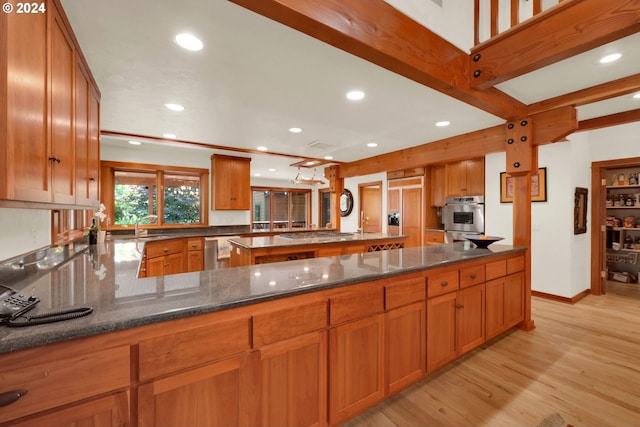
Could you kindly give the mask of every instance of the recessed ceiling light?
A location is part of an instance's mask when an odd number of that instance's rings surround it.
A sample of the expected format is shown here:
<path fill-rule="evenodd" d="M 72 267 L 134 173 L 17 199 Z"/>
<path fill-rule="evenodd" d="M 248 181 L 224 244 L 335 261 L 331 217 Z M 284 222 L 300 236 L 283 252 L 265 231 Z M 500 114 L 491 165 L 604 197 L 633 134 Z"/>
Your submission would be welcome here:
<path fill-rule="evenodd" d="M 622 55 L 619 53 L 614 53 L 605 56 L 601 58 L 599 62 L 603 64 L 610 63 L 615 61 L 621 58 Z"/>
<path fill-rule="evenodd" d="M 324 159 L 327 160 L 332 160 L 333 158 L 333 156 L 327 155 L 329 156 L 324 156 Z"/>
<path fill-rule="evenodd" d="M 193 35 L 188 33 L 181 33 L 183 34 L 178 34 L 175 38 L 176 43 L 182 47 L 188 50 L 194 51 L 198 51 L 202 49 L 203 45 L 202 41 Z"/>
<path fill-rule="evenodd" d="M 450 122 L 448 121 L 440 121 L 435 123 L 435 125 L 438 127 L 445 127 L 450 125 Z"/>
<path fill-rule="evenodd" d="M 138 141 L 130 140 L 127 142 L 132 145 L 141 145 L 142 143 Z"/>
<path fill-rule="evenodd" d="M 306 164 L 305 165 L 309 166 L 313 165 L 317 163 L 316 161 L 308 161 L 304 163 Z"/>
<path fill-rule="evenodd" d="M 638 94 L 637 92 L 634 96 L 633 94 L 633 98 L 638 99 L 640 99 L 640 92 Z"/>
<path fill-rule="evenodd" d="M 255 173 L 254 175 L 255 177 L 259 177 L 262 175 L 259 173 Z"/>
<path fill-rule="evenodd" d="M 182 105 L 170 103 L 166 103 L 168 104 L 165 104 L 166 108 L 167 108 L 173 111 L 183 111 L 184 109 L 184 107 Z"/>
<path fill-rule="evenodd" d="M 365 93 L 361 91 L 355 90 L 357 91 L 351 91 L 346 94 L 348 95 L 346 95 L 349 100 L 361 100 L 365 97 Z"/>
<path fill-rule="evenodd" d="M 266 151 L 269 149 L 265 146 L 259 146 L 258 145 L 257 150 L 262 151 Z"/>
<path fill-rule="evenodd" d="M 276 170 L 275 168 L 269 168 L 268 171 L 273 172 L 277 171 Z"/>
<path fill-rule="evenodd" d="M 301 133 L 302 131 L 302 129 L 297 127 L 293 127 L 288 130 L 292 133 Z"/>
<path fill-rule="evenodd" d="M 163 136 L 165 138 L 174 139 L 178 137 L 174 134 L 168 133 L 164 133 Z"/>
<path fill-rule="evenodd" d="M 373 142 L 369 142 L 368 144 L 367 142 L 367 147 L 377 147 L 378 145 L 377 143 Z"/>

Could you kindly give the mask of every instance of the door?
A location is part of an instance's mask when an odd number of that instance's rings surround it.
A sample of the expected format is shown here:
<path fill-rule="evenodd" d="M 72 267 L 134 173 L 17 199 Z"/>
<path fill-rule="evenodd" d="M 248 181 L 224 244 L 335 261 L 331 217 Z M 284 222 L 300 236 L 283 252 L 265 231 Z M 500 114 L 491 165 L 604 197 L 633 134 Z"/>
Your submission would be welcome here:
<path fill-rule="evenodd" d="M 402 191 L 401 204 L 402 202 L 402 211 L 400 219 L 401 223 L 401 234 L 409 236 L 405 243 L 405 247 L 415 247 L 422 246 L 422 238 L 423 234 L 422 225 L 422 188 L 404 188 Z"/>
<path fill-rule="evenodd" d="M 319 216 L 318 214 L 319 221 L 318 226 L 323 229 L 326 225 L 331 223 L 331 194 L 329 189 L 323 189 L 319 191 Z"/>
<path fill-rule="evenodd" d="M 370 184 L 363 184 L 359 185 L 360 203 L 362 215 L 361 219 L 363 223 L 359 226 L 366 232 L 378 233 L 382 231 L 382 182 Z"/>

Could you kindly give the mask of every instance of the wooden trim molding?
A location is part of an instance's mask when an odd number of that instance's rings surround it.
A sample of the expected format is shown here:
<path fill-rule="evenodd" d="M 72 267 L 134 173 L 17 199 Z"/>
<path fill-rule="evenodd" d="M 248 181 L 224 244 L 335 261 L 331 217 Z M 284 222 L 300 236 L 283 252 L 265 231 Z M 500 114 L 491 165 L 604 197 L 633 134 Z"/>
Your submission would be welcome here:
<path fill-rule="evenodd" d="M 572 297 L 564 297 L 542 292 L 536 291 L 532 291 L 532 296 L 535 297 L 547 299 L 564 303 L 567 303 L 572 305 L 578 302 L 587 296 L 591 294 L 591 289 L 586 289 Z"/>

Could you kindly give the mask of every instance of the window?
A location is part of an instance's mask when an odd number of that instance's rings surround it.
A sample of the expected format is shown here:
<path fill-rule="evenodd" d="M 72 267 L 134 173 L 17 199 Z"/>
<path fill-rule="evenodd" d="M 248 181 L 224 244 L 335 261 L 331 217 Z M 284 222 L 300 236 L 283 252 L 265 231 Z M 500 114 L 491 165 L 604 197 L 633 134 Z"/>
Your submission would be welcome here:
<path fill-rule="evenodd" d="M 297 228 L 308 228 L 310 220 L 310 199 L 311 191 L 307 190 L 274 188 L 252 187 L 252 229 L 255 231 L 262 231 L 277 230 Z"/>
<path fill-rule="evenodd" d="M 191 168 L 111 162 L 102 162 L 102 197 L 114 228 L 126 228 L 147 215 L 157 215 L 156 224 L 163 227 L 180 226 L 180 227 L 208 225 L 208 170 Z"/>

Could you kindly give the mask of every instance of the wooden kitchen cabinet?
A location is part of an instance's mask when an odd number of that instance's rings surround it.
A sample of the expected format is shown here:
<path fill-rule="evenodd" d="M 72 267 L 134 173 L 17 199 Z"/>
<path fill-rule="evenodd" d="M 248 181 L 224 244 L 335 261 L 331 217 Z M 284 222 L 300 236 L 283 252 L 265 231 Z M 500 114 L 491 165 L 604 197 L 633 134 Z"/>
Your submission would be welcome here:
<path fill-rule="evenodd" d="M 51 203 L 72 206 L 89 204 L 83 194 L 76 200 L 78 185 L 77 179 L 85 179 L 84 172 L 76 170 L 77 154 L 81 161 L 90 159 L 94 168 L 99 161 L 99 152 L 94 148 L 85 152 L 83 147 L 76 155 L 76 137 L 87 138 L 84 134 L 89 119 L 96 123 L 97 116 L 89 107 L 95 109 L 94 101 L 99 99 L 99 95 L 64 15 L 59 9 L 58 1 L 46 1 L 47 14 L 2 14 L 3 26 L 7 36 L 0 51 L 0 56 L 6 65 L 6 72 L 0 72 L 0 99 L 7 103 L 0 116 L 0 128 L 3 134 L 0 138 L 0 199 L 20 202 Z M 88 106 L 81 80 L 87 78 L 91 83 L 93 100 Z M 92 141 L 99 132 L 91 122 Z M 95 184 L 96 193 L 92 202 L 97 203 L 97 176 Z M 82 99 L 75 99 L 78 93 Z M 83 63 L 78 70 L 78 62 Z"/>
<path fill-rule="evenodd" d="M 484 178 L 485 174 L 484 167 L 484 158 L 479 158 L 460 161 L 446 164 L 445 171 L 445 179 L 446 197 L 477 195 L 484 195 Z"/>
<path fill-rule="evenodd" d="M 204 270 L 204 248 L 203 243 L 204 239 L 200 237 L 195 238 L 190 238 L 186 239 L 187 261 L 187 272 L 202 271 Z"/>
<path fill-rule="evenodd" d="M 494 280 L 488 281 L 486 285 L 487 298 L 486 303 L 487 314 L 486 323 L 486 338 L 490 339 L 503 333 L 524 320 L 524 274 L 520 272 Z"/>
<path fill-rule="evenodd" d="M 351 287 L 330 297 L 330 322 L 332 326 L 329 330 L 329 424 L 338 425 L 381 400 L 385 395 L 384 374 L 384 354 L 385 350 L 384 341 L 385 334 L 384 323 L 384 281 L 376 281 L 369 284 Z"/>
<path fill-rule="evenodd" d="M 150 242 L 145 245 L 144 261 L 146 265 L 146 277 L 162 276 L 172 274 L 178 274 L 186 271 L 185 252 L 185 244 L 184 239 L 172 239 Z"/>
<path fill-rule="evenodd" d="M 387 207 L 389 212 L 400 212 L 400 189 L 396 188 L 394 189 L 389 189 L 388 192 Z"/>
<path fill-rule="evenodd" d="M 212 162 L 213 185 L 212 185 L 214 209 L 219 210 L 250 210 L 251 197 L 250 174 L 250 158 L 235 157 L 215 154 L 211 156 Z"/>
<path fill-rule="evenodd" d="M 431 206 L 439 207 L 443 207 L 445 203 L 446 184 L 445 173 L 445 165 L 435 165 L 431 167 L 430 175 L 431 199 Z"/>

